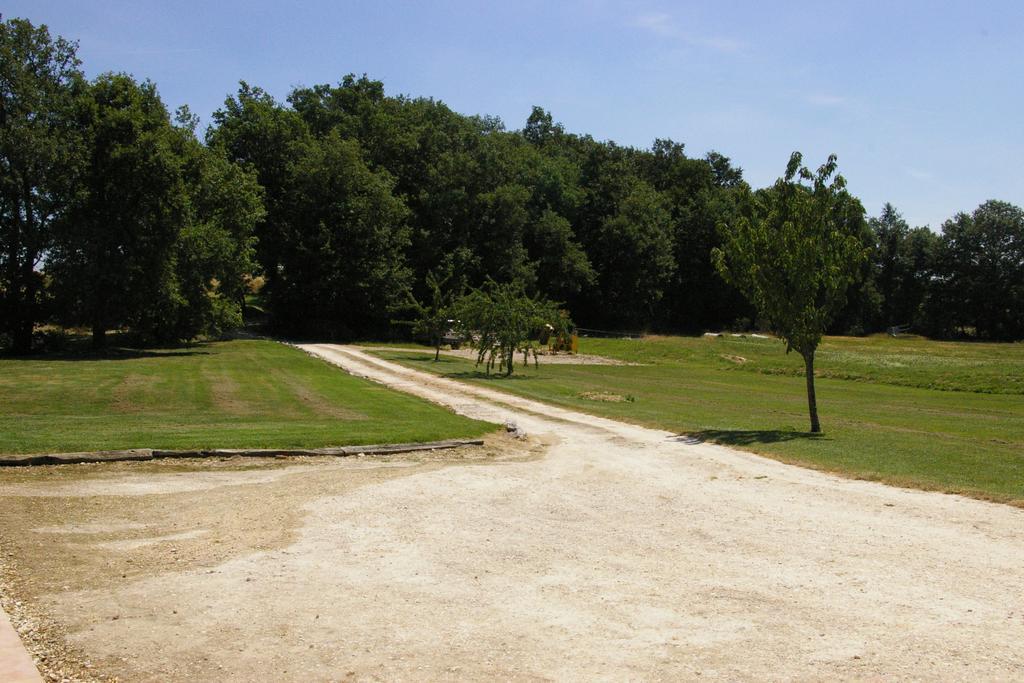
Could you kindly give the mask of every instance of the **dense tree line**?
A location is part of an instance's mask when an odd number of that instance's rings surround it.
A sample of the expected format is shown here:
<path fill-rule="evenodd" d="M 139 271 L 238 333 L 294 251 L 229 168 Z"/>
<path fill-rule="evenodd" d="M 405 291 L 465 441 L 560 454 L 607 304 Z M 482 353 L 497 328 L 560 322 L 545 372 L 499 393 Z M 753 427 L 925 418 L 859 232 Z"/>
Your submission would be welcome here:
<path fill-rule="evenodd" d="M 520 285 L 525 293 L 563 303 L 584 327 L 683 332 L 757 325 L 758 312 L 715 270 L 710 253 L 722 243 L 720 227 L 741 220 L 757 197 L 731 160 L 717 153 L 690 158 L 680 142 L 657 139 L 649 149 L 637 149 L 568 132 L 541 108 L 535 108 L 520 130 L 507 130 L 498 118 L 461 115 L 434 99 L 387 95 L 380 81 L 348 75 L 337 84 L 295 88 L 283 103 L 247 82 L 225 100 L 201 140 L 187 108 L 171 117 L 153 83 L 109 73 L 88 82 L 80 70 L 73 45 L 22 19 L 0 23 L 0 341 L 24 352 L 31 348 L 33 329 L 45 322 L 90 328 L 99 344 L 108 330 L 128 329 L 157 342 L 213 334 L 240 324 L 247 281 L 261 280 L 273 330 L 285 335 L 345 338 L 390 335 L 410 329 L 392 324 L 404 302 L 429 298 L 428 273 L 445 273 L 461 286 L 478 287 L 489 281 Z M 867 221 L 862 210 L 850 223 L 867 254 L 834 322 L 834 332 L 870 332 L 901 324 L 930 335 L 1014 339 L 1024 338 L 1024 214 L 1006 202 L 988 202 L 943 224 L 941 234 L 907 225 L 891 205 Z"/>
<path fill-rule="evenodd" d="M 188 339 L 240 326 L 244 278 L 254 272 L 253 231 L 264 215 L 262 191 L 253 173 L 197 140 L 194 119 L 184 108 L 173 122 L 154 85 L 123 74 L 104 74 L 89 83 L 80 70 L 73 43 L 50 37 L 46 29 L 17 19 L 0 23 L 0 254 L 0 332 L 16 353 L 31 350 L 34 327 L 44 321 L 91 328 L 95 345 L 103 346 L 108 330 L 130 329 L 143 338 L 160 341 Z"/>

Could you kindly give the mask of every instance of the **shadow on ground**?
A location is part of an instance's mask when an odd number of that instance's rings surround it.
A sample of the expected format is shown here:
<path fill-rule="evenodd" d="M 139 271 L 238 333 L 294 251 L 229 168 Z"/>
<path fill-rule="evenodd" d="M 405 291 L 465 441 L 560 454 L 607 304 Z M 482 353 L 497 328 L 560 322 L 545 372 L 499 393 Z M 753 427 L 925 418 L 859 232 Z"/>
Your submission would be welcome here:
<path fill-rule="evenodd" d="M 791 430 L 719 430 L 709 429 L 676 436 L 670 440 L 691 444 L 712 442 L 724 445 L 741 446 L 777 443 L 802 439 L 807 440 L 825 440 L 825 435 Z"/>
<path fill-rule="evenodd" d="M 168 349 L 152 349 L 117 347 L 98 350 L 81 347 L 48 352 L 38 352 L 22 355 L 0 355 L 3 360 L 22 361 L 89 361 L 122 360 L 149 358 L 162 358 L 185 357 L 201 355 L 209 355 L 209 351 L 201 350 L 202 342 L 185 347 Z"/>
<path fill-rule="evenodd" d="M 474 380 L 534 380 L 541 379 L 536 376 L 521 374 L 506 375 L 501 372 L 493 372 L 490 374 L 480 370 L 475 370 L 471 371 L 464 371 L 443 373 L 443 377 L 459 380 L 469 379 Z"/>

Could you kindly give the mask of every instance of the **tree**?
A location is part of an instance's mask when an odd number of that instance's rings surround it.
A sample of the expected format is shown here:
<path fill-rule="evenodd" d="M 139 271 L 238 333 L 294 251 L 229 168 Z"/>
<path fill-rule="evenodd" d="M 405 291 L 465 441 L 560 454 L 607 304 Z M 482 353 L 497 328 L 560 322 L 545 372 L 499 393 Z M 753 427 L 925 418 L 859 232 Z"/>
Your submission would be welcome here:
<path fill-rule="evenodd" d="M 928 289 L 939 239 L 937 235 L 927 228 L 910 228 L 897 210 L 887 202 L 878 217 L 869 220 L 869 225 L 874 234 L 875 245 L 872 254 L 873 268 L 878 292 L 882 298 L 881 321 L 886 326 L 911 324 L 917 326 L 921 323 L 921 308 Z"/>
<path fill-rule="evenodd" d="M 205 147 L 195 138 L 193 122 L 186 111 L 178 111 L 178 152 L 182 159 L 182 172 L 188 198 L 187 212 L 177 238 L 173 255 L 177 300 L 176 315 L 149 321 L 149 331 L 155 337 L 167 339 L 190 339 L 200 335 L 218 335 L 241 326 L 244 307 L 245 279 L 254 269 L 254 228 L 264 217 L 263 194 L 254 171 L 232 163 L 225 157 L 222 149 Z"/>
<path fill-rule="evenodd" d="M 671 216 L 667 199 L 642 180 L 633 178 L 615 213 L 605 218 L 601 223 L 593 257 L 597 264 L 598 279 L 602 293 L 601 306 L 621 324 L 642 325 L 652 320 L 675 271 L 674 246 Z"/>
<path fill-rule="evenodd" d="M 743 181 L 743 170 L 739 167 L 733 167 L 731 163 L 731 159 L 715 151 L 710 151 L 705 156 L 705 161 L 710 167 L 714 176 L 716 185 L 725 188 L 738 187 Z"/>
<path fill-rule="evenodd" d="M 543 325 L 561 322 L 558 306 L 541 297 L 532 297 L 527 295 L 522 283 L 509 283 L 499 284 L 490 279 L 483 288 L 474 290 L 460 299 L 455 308 L 463 334 L 478 351 L 476 366 L 484 364 L 488 374 L 495 365 L 503 369 L 507 377 L 513 373 L 514 360 L 517 353 L 523 353 L 524 364 L 528 363 L 531 353 L 536 365 L 538 356 L 532 340 Z M 564 325 L 572 325 L 566 318 Z"/>
<path fill-rule="evenodd" d="M 181 157 L 176 147 L 178 137 L 153 82 L 138 83 L 126 74 L 105 74 L 96 79 L 89 87 L 90 111 L 87 124 L 88 158 L 83 177 L 83 191 L 62 225 L 46 269 L 54 278 L 68 321 L 85 323 L 92 327 L 94 347 L 104 347 L 107 331 L 123 326 L 145 327 L 148 321 L 172 318 L 179 294 L 174 278 L 173 253 L 180 229 L 187 219 L 187 193 L 181 170 Z"/>
<path fill-rule="evenodd" d="M 262 89 L 241 81 L 236 95 L 226 98 L 223 108 L 213 113 L 213 125 L 207 132 L 206 140 L 209 147 L 219 150 L 231 161 L 254 171 L 263 191 L 265 215 L 254 227 L 256 260 L 267 282 L 266 292 L 272 299 L 277 284 L 281 255 L 287 238 L 286 215 L 289 205 L 290 181 L 293 169 L 303 151 L 310 144 L 311 136 L 307 125 L 297 113 L 283 107 Z"/>
<path fill-rule="evenodd" d="M 983 338 L 1014 340 L 1024 338 L 1024 210 L 1006 202 L 991 200 L 982 204 L 971 214 L 961 213 L 944 224 L 938 258 L 940 305 L 953 314 L 954 322 L 961 330 L 972 328 L 975 335 Z"/>
<path fill-rule="evenodd" d="M 453 326 L 454 305 L 456 297 L 456 289 L 450 286 L 455 275 L 450 269 L 440 277 L 432 271 L 427 273 L 426 284 L 430 298 L 425 303 L 418 301 L 410 294 L 410 306 L 417 317 L 412 324 L 413 334 L 427 336 L 435 348 L 435 362 L 439 361 L 439 355 L 443 337 Z"/>
<path fill-rule="evenodd" d="M 541 107 L 534 105 L 522 133 L 523 137 L 532 144 L 539 146 L 556 139 L 565 133 L 562 124 L 554 122 L 552 115 Z"/>
<path fill-rule="evenodd" d="M 345 337 L 380 334 L 388 329 L 389 313 L 408 291 L 411 277 L 404 257 L 409 241 L 406 206 L 393 192 L 394 180 L 386 171 L 372 171 L 365 163 L 359 142 L 342 138 L 335 130 L 321 140 L 308 140 L 291 168 L 281 214 L 282 239 L 270 302 L 277 327 L 291 333 Z"/>
<path fill-rule="evenodd" d="M 14 352 L 23 353 L 30 351 L 34 324 L 42 319 L 43 280 L 38 269 L 52 243 L 54 225 L 64 217 L 76 191 L 77 173 L 81 163 L 82 138 L 77 121 L 77 104 L 85 84 L 76 55 L 76 45 L 61 38 L 53 39 L 45 26 L 35 27 L 23 18 L 0 22 L 0 193 L 0 334 L 9 333 Z"/>
<path fill-rule="evenodd" d="M 834 154 L 814 173 L 801 165 L 802 154 L 793 152 L 785 173 L 770 189 L 761 191 L 749 198 L 748 210 L 731 223 L 719 224 L 723 244 L 712 253 L 716 266 L 726 280 L 736 285 L 759 310 L 786 344 L 787 353 L 796 350 L 804 359 L 811 433 L 821 432 L 817 409 L 814 382 L 814 355 L 823 334 L 832 317 L 843 305 L 847 288 L 856 280 L 858 270 L 866 255 L 860 240 L 864 211 L 860 203 L 847 192 L 844 177 L 836 174 L 837 166 Z"/>
<path fill-rule="evenodd" d="M 862 249 L 867 256 L 861 262 L 856 276 L 846 292 L 844 305 L 832 316 L 832 321 L 826 329 L 831 333 L 843 335 L 862 335 L 881 327 L 882 296 L 877 289 L 875 265 L 871 257 L 876 248 L 874 234 L 865 221 L 860 221 L 857 231 Z"/>
<path fill-rule="evenodd" d="M 582 247 L 575 241 L 571 225 L 568 220 L 550 209 L 545 209 L 531 227 L 530 242 L 536 258 L 533 262 L 537 275 L 538 289 L 559 298 L 575 295 L 593 285 L 597 279 L 597 275 Z"/>
<path fill-rule="evenodd" d="M 241 325 L 243 276 L 252 271 L 253 227 L 263 216 L 262 195 L 253 173 L 226 160 L 222 148 L 205 148 L 195 137 L 195 119 L 186 108 L 179 110 L 175 128 L 152 82 L 138 83 L 125 74 L 104 74 L 89 86 L 82 120 L 87 158 L 80 177 L 81 189 L 65 220 L 59 223 L 46 267 L 65 322 L 92 326 L 94 347 L 104 347 L 108 330 L 126 327 L 153 341 L 174 341 L 223 332 Z"/>
<path fill-rule="evenodd" d="M 732 167 L 730 159 L 712 151 L 703 159 L 691 159 L 684 154 L 685 146 L 670 139 L 656 139 L 650 151 L 643 152 L 638 161 L 644 179 L 667 198 L 672 219 L 675 271 L 661 301 L 656 308 L 658 322 L 670 329 L 696 331 L 710 328 L 718 330 L 742 317 L 753 318 L 749 306 L 735 289 L 724 282 L 709 258 L 709 252 L 721 242 L 716 229 L 717 222 L 726 221 L 734 211 L 735 197 L 742 182 L 742 169 Z"/>

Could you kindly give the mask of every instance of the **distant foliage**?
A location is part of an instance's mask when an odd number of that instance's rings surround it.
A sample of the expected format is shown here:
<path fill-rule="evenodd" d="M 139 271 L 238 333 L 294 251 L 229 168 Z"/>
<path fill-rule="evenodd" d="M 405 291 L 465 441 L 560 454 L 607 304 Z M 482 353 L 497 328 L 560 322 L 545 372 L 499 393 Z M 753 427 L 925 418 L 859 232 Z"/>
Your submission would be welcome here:
<path fill-rule="evenodd" d="M 936 255 L 936 279 L 933 287 L 931 311 L 937 333 L 971 332 L 978 337 L 999 340 L 1024 339 L 1024 210 L 1005 202 L 987 201 L 971 214 L 961 213 L 944 224 Z"/>
<path fill-rule="evenodd" d="M 390 272 L 396 283 L 410 284 L 418 302 L 429 297 L 426 274 L 450 269 L 456 279 L 478 287 L 488 281 L 521 282 L 529 295 L 545 294 L 566 302 L 595 326 L 697 330 L 724 324 L 751 311 L 742 298 L 717 275 L 707 255 L 718 240 L 713 224 L 734 206 L 731 198 L 743 185 L 741 171 L 719 154 L 703 159 L 686 158 L 682 144 L 659 140 L 654 151 L 633 150 L 568 133 L 545 110 L 536 107 L 522 131 L 508 131 L 494 118 L 461 116 L 436 100 L 387 96 L 380 81 L 347 75 L 337 86 L 321 85 L 293 90 L 285 106 L 245 82 L 215 115 L 208 144 L 225 150 L 235 162 L 253 167 L 266 191 L 267 215 L 258 228 L 257 258 L 267 282 L 266 292 L 278 328 L 286 332 L 355 336 L 382 333 L 383 315 L 396 305 L 390 288 L 374 287 L 378 299 L 328 309 L 320 305 L 326 295 L 316 278 L 295 279 L 285 262 L 294 246 L 323 230 L 334 231 L 332 242 L 345 243 L 353 224 L 335 213 L 336 223 L 294 215 L 304 199 L 294 191 L 295 176 L 324 144 L 351 143 L 367 167 L 407 211 L 400 224 L 384 229 L 389 247 L 381 249 L 355 239 L 349 246 L 353 259 L 364 248 L 374 254 L 374 272 Z M 320 238 L 305 253 L 330 261 L 332 251 Z M 346 202 L 344 187 L 335 201 Z M 331 288 L 350 286 L 340 279 Z"/>
<path fill-rule="evenodd" d="M 771 188 L 754 193 L 733 161 L 716 151 L 690 158 L 683 143 L 659 138 L 644 150 L 569 132 L 545 109 L 535 106 L 521 130 L 510 130 L 496 117 L 462 115 L 432 98 L 388 95 L 382 83 L 365 76 L 344 75 L 338 83 L 294 88 L 283 102 L 244 81 L 215 114 L 202 142 L 195 136 L 198 119 L 183 107 L 172 121 L 154 83 L 111 72 L 86 81 L 71 43 L 23 19 L 0 21 L 0 278 L 0 343 L 20 353 L 32 350 L 34 330 L 46 322 L 90 327 L 99 346 L 110 330 L 129 330 L 151 340 L 165 341 L 221 334 L 240 324 L 247 283 L 260 282 L 270 328 L 283 335 L 339 339 L 394 335 L 393 319 L 410 294 L 421 303 L 433 296 L 427 275 L 444 272 L 469 287 L 518 282 L 527 297 L 562 300 L 584 326 L 614 330 L 684 332 L 725 329 L 736 321 L 770 320 L 712 261 L 712 252 L 725 247 L 718 224 L 737 225 L 755 202 L 770 202 Z M 892 205 L 853 232 L 867 254 L 827 330 L 839 333 L 871 333 L 896 325 L 936 336 L 1005 339 L 1024 338 L 1020 208 L 995 200 L 947 221 L 940 236 L 923 227 L 910 228 Z"/>

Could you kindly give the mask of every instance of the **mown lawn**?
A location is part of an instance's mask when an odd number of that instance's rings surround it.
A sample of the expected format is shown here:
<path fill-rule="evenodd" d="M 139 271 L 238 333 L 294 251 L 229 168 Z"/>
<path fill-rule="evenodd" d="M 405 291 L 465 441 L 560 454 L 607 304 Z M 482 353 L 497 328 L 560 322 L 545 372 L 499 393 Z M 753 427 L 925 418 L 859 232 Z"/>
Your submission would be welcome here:
<path fill-rule="evenodd" d="M 0 453 L 64 452 L 130 448 L 296 447 L 421 441 L 479 436 L 495 426 L 466 419 L 432 404 L 354 377 L 296 349 L 268 341 L 253 340 L 210 343 L 183 349 L 145 350 L 115 350 L 101 357 L 86 353 L 27 359 L 0 358 Z"/>
<path fill-rule="evenodd" d="M 775 339 L 724 337 L 653 337 L 642 340 L 581 339 L 581 351 L 641 364 L 634 366 L 578 366 L 542 364 L 538 370 L 518 366 L 512 379 L 483 377 L 469 361 L 447 358 L 435 365 L 429 353 L 378 352 L 381 357 L 547 402 L 751 450 L 777 459 L 851 476 L 918 488 L 942 490 L 1024 505 L 1024 345 L 948 343 L 909 338 L 827 338 L 819 351 L 817 388 L 824 436 L 809 435 L 802 361 Z"/>

